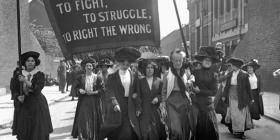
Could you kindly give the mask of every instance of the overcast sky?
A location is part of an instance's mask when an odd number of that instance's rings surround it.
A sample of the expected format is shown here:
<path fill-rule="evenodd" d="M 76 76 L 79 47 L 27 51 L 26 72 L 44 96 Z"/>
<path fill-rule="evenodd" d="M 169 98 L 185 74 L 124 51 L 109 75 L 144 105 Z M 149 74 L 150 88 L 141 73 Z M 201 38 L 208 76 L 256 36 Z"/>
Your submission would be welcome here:
<path fill-rule="evenodd" d="M 173 0 L 158 0 L 159 6 L 159 14 L 160 22 L 161 38 L 162 38 L 170 33 L 174 30 L 179 29 L 179 27 L 177 19 L 173 2 Z M 189 17 L 187 7 L 187 0 L 176 0 L 182 25 L 183 24 L 187 24 L 189 20 Z M 33 0 L 28 0 L 31 1 Z"/>
<path fill-rule="evenodd" d="M 175 9 L 174 7 L 173 0 L 158 0 L 159 4 L 159 14 L 160 22 L 161 38 L 162 38 L 167 35 L 171 32 L 176 29 L 179 29 L 178 21 L 176 15 Z M 182 24 L 188 24 L 189 20 L 189 17 L 187 7 L 187 0 L 176 0 L 181 21 Z"/>

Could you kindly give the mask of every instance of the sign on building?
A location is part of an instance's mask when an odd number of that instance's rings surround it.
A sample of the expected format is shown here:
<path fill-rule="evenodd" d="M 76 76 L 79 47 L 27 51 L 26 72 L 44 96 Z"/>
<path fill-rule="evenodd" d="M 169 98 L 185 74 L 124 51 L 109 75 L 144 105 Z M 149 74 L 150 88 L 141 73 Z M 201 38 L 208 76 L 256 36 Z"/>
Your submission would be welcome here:
<path fill-rule="evenodd" d="M 160 36 L 158 10 L 158 0 L 44 0 L 45 6 L 51 23 L 63 52 L 66 57 L 74 54 L 103 49 L 111 49 L 123 46 L 151 46 L 160 47 Z"/>

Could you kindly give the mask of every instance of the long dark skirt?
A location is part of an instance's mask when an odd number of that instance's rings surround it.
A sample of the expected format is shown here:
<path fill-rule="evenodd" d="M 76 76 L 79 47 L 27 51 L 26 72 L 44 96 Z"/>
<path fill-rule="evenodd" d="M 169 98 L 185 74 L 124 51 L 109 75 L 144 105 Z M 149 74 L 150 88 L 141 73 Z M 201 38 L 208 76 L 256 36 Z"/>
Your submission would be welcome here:
<path fill-rule="evenodd" d="M 79 108 L 77 113 L 77 117 L 76 124 L 77 128 L 78 138 L 82 140 L 94 140 L 99 139 L 100 130 L 100 126 L 102 122 L 100 98 L 101 97 L 97 95 L 93 95 L 91 96 L 83 96 L 81 100 L 79 100 L 80 104 L 79 103 Z"/>
<path fill-rule="evenodd" d="M 170 140 L 188 140 L 190 137 L 190 127 L 188 123 L 188 118 L 187 114 L 188 110 L 187 111 L 188 102 L 185 96 L 184 98 L 181 93 L 178 91 L 173 91 L 166 101 L 167 115 L 168 113 L 167 120 L 167 124 L 169 128 L 170 133 L 169 138 L 170 136 Z"/>
<path fill-rule="evenodd" d="M 213 140 L 218 140 L 219 138 L 219 133 L 218 128 L 216 115 L 214 109 L 212 109 L 208 111 L 199 109 L 198 115 L 198 119 L 196 133 L 196 140 L 208 140 L 206 139 Z"/>
<path fill-rule="evenodd" d="M 131 125 L 130 120 L 128 114 L 128 98 L 124 97 L 123 102 L 124 103 L 120 103 L 122 116 L 122 123 L 120 127 L 116 130 L 115 130 L 108 136 L 108 140 L 138 140 L 137 134 L 134 131 Z"/>
<path fill-rule="evenodd" d="M 70 95 L 68 96 L 74 97 L 78 97 L 78 93 L 77 89 L 73 86 L 71 86 L 71 88 Z"/>
<path fill-rule="evenodd" d="M 73 138 L 77 138 L 78 137 L 78 133 L 77 122 L 78 114 L 81 104 L 81 100 L 80 102 L 81 98 L 79 97 L 76 108 L 74 120 L 72 130 L 71 135 Z"/>
<path fill-rule="evenodd" d="M 262 97 L 257 90 L 252 90 L 253 100 L 254 98 L 254 103 L 249 105 L 249 109 L 251 114 L 252 119 L 257 120 L 258 120 L 262 117 L 260 116 L 265 114 L 264 113 L 263 101 Z"/>
<path fill-rule="evenodd" d="M 217 93 L 215 97 L 214 104 L 215 110 L 217 114 L 222 114 L 220 115 L 225 116 L 227 112 L 227 106 L 223 100 L 222 102 L 222 96 L 224 88 L 223 84 L 220 83 L 218 89 Z"/>
<path fill-rule="evenodd" d="M 17 136 L 19 140 L 49 140 L 49 134 L 53 131 L 50 114 L 46 98 L 43 94 L 39 94 L 37 95 L 31 95 L 25 98 L 25 99 L 24 103 L 20 105 L 17 116 L 16 115 L 17 121 L 16 128 L 15 128 Z"/>
<path fill-rule="evenodd" d="M 142 139 L 145 140 L 159 140 L 160 124 L 159 125 L 160 120 L 159 116 L 158 111 L 157 112 L 158 106 L 156 105 L 152 105 L 150 100 L 143 102 L 143 108 L 142 113 L 140 119 L 140 124 Z"/>
<path fill-rule="evenodd" d="M 66 81 L 66 75 L 60 75 L 59 78 L 59 91 L 64 92 L 65 91 Z"/>
<path fill-rule="evenodd" d="M 20 108 L 19 110 L 20 104 L 20 102 L 16 99 L 14 99 L 14 113 L 13 118 L 12 131 L 12 135 L 17 135 L 18 129 L 17 131 L 18 127 L 18 123 L 20 118 L 19 117 L 19 112 Z"/>

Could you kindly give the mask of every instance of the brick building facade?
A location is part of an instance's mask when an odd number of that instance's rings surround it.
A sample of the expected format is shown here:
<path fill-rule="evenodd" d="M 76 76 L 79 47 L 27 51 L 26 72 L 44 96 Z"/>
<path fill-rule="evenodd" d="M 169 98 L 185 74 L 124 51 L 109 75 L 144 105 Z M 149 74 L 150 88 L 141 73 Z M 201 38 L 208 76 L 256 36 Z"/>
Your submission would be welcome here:
<path fill-rule="evenodd" d="M 249 29 L 244 38 L 240 43 L 236 49 L 233 55 L 248 60 L 252 58 L 256 58 L 262 66 L 257 72 L 261 74 L 263 80 L 262 81 L 264 91 L 269 91 L 279 93 L 280 89 L 280 79 L 273 78 L 272 73 L 275 70 L 280 68 L 280 8 L 280 0 L 250 0 L 248 4 L 248 18 L 247 20 L 249 25 Z"/>
<path fill-rule="evenodd" d="M 248 0 L 188 0 L 189 18 L 190 16 L 189 24 L 190 30 L 189 35 L 190 33 L 190 45 L 192 49 L 192 54 L 196 54 L 200 46 L 212 46 L 221 41 L 224 45 L 225 53 L 228 56 L 230 56 L 244 35 L 248 30 L 247 18 L 248 14 L 247 10 Z"/>

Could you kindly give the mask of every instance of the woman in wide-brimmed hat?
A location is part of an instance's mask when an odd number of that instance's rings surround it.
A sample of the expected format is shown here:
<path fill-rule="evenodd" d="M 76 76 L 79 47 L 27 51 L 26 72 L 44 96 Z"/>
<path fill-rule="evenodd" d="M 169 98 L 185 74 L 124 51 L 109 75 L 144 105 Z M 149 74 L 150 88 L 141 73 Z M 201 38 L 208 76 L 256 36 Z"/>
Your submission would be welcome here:
<path fill-rule="evenodd" d="M 93 70 L 95 66 L 96 62 L 95 60 L 88 58 L 84 60 L 81 63 L 84 70 L 85 70 L 85 74 L 80 75 L 76 80 L 75 88 L 78 92 L 79 96 L 79 99 L 77 104 L 76 113 L 73 126 L 72 135 L 75 139 L 77 137 L 81 140 L 91 140 L 100 139 L 100 129 L 102 121 L 101 107 L 101 103 L 100 98 L 103 93 L 103 83 L 101 77 L 100 77 L 93 73 Z"/>
<path fill-rule="evenodd" d="M 136 113 L 140 106 L 139 101 L 139 97 L 136 93 L 136 83 L 135 79 L 137 79 L 130 69 L 131 63 L 135 62 L 141 55 L 139 51 L 132 47 L 124 47 L 118 49 L 115 54 L 115 59 L 119 65 L 119 70 L 112 74 L 108 76 L 106 87 L 106 95 L 108 95 L 109 104 L 106 105 L 108 110 L 102 128 L 103 137 L 107 137 L 110 140 L 141 140 L 141 136 L 140 132 L 139 121 Z"/>
<path fill-rule="evenodd" d="M 252 116 L 252 119 L 257 120 L 259 120 L 261 117 L 261 115 L 264 115 L 264 111 L 262 95 L 261 90 L 261 79 L 260 75 L 259 75 L 254 72 L 260 68 L 260 64 L 259 66 L 258 61 L 259 60 L 253 59 L 247 63 L 243 66 L 243 70 L 247 71 L 249 75 L 249 80 L 252 93 L 253 99 L 254 99 L 254 103 L 249 105 L 250 112 Z"/>
<path fill-rule="evenodd" d="M 201 62 L 201 64 L 202 68 L 198 70 L 194 71 L 195 81 L 195 85 L 198 86 L 194 88 L 194 92 L 196 93 L 194 104 L 196 104 L 198 108 L 197 123 L 195 139 L 200 140 L 210 139 L 213 140 L 218 140 L 219 138 L 219 134 L 218 129 L 217 120 L 214 108 L 214 102 L 212 97 L 216 96 L 217 90 L 217 81 L 211 68 L 214 64 L 219 62 L 219 59 L 216 51 L 214 47 L 206 46 L 205 47 L 201 47 L 198 54 L 194 58 Z"/>
<path fill-rule="evenodd" d="M 228 108 L 225 120 L 226 124 L 227 124 L 230 131 L 231 132 L 240 138 L 245 138 L 244 133 L 245 131 L 253 128 L 253 125 L 250 112 L 249 111 L 248 105 L 252 103 L 253 101 L 250 85 L 249 79 L 249 75 L 244 71 L 241 68 L 244 63 L 242 59 L 236 58 L 231 58 L 226 62 L 230 63 L 232 68 L 233 72 L 231 72 L 227 79 L 227 82 L 224 91 L 222 99 L 227 104 Z"/>
<path fill-rule="evenodd" d="M 21 62 L 24 66 L 24 70 L 22 70 L 22 74 L 14 76 L 18 76 L 13 78 L 11 85 L 11 90 L 14 95 L 16 101 L 20 103 L 19 110 L 15 115 L 12 130 L 13 128 L 13 134 L 16 135 L 19 140 L 49 140 L 49 135 L 53 130 L 49 109 L 46 98 L 41 92 L 44 87 L 45 83 L 45 77 L 44 73 L 35 68 L 40 64 L 39 56 L 41 55 L 38 52 L 30 51 L 21 55 Z M 19 84 L 23 84 L 23 88 L 21 89 Z M 23 95 L 20 95 L 20 90 L 22 90 Z"/>

